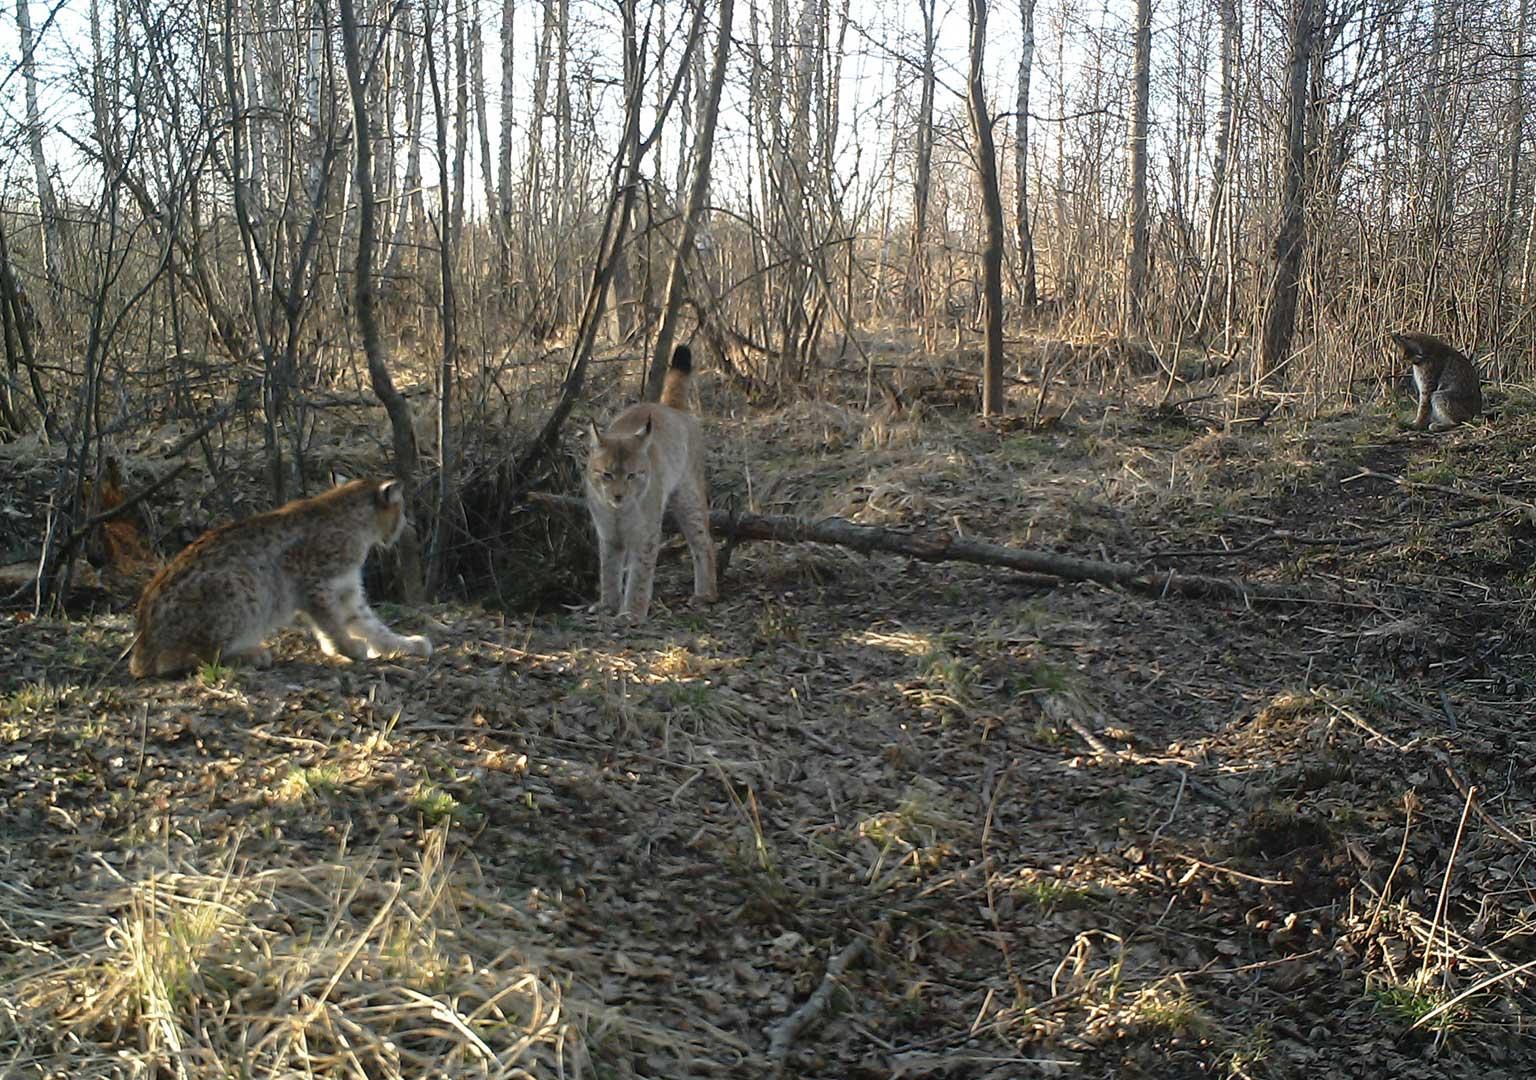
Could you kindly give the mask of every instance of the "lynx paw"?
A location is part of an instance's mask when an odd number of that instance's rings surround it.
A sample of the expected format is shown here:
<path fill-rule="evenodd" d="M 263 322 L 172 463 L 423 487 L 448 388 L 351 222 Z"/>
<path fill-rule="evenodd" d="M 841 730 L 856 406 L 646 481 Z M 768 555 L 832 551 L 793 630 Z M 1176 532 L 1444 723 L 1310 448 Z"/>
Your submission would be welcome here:
<path fill-rule="evenodd" d="M 719 602 L 719 595 L 717 591 L 713 591 L 708 593 L 695 593 L 692 598 L 692 602 L 695 606 L 706 605 L 712 605 Z"/>
<path fill-rule="evenodd" d="M 427 637 L 420 635 L 403 637 L 399 648 L 400 652 L 425 658 L 430 658 L 433 652 L 433 646 Z"/>

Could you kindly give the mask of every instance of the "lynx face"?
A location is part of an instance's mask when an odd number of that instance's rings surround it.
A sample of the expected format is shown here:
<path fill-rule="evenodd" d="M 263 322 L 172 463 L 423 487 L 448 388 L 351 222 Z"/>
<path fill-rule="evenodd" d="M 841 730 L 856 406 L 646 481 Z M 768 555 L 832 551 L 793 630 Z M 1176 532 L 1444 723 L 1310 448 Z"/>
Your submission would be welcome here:
<path fill-rule="evenodd" d="M 403 488 L 398 480 L 390 480 L 379 486 L 374 495 L 374 511 L 379 547 L 393 547 L 403 532 L 407 522 L 405 512 Z"/>
<path fill-rule="evenodd" d="M 597 498 L 616 509 L 634 505 L 642 501 L 650 486 L 652 464 L 649 452 L 652 426 L 648 420 L 643 430 L 636 434 L 603 436 L 593 424 L 590 430 L 591 445 L 587 469 L 588 482 Z"/>

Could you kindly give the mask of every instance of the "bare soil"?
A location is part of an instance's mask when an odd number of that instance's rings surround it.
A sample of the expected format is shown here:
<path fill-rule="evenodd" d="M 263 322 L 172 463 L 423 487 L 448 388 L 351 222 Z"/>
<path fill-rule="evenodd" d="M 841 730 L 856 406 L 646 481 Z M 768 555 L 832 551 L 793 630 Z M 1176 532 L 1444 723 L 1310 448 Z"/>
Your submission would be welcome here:
<path fill-rule="evenodd" d="M 290 631 L 271 671 L 211 669 L 187 680 L 136 684 L 114 660 L 131 634 L 126 614 L 66 622 L 11 618 L 0 641 L 0 1074 L 21 1076 L 522 1075 L 809 1077 L 1527 1076 L 1536 1068 L 1531 972 L 1536 964 L 1536 641 L 1531 621 L 1536 526 L 1516 502 L 1532 499 L 1536 414 L 1512 396 L 1494 422 L 1436 437 L 1399 431 L 1381 410 L 1213 429 L 1183 411 L 1085 397 L 1048 431 L 921 410 L 894 418 L 818 404 L 712 419 L 716 500 L 759 511 L 958 531 L 990 541 L 1270 582 L 1336 587 L 1336 601 L 1263 607 L 1166 597 L 806 546 L 744 545 L 733 551 L 719 606 L 689 609 L 686 555 L 664 563 L 651 622 L 631 630 L 581 610 L 507 615 L 457 603 L 385 618 L 438 644 L 432 660 L 338 665 Z M 852 961 L 793 1040 L 783 1028 L 841 954 Z"/>

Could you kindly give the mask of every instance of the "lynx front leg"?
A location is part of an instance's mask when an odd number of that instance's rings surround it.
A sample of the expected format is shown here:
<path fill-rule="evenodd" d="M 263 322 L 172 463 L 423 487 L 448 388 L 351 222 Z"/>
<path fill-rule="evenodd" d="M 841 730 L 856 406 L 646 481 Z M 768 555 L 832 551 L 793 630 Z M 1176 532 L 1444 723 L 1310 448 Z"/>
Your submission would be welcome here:
<path fill-rule="evenodd" d="M 625 552 L 615 537 L 599 536 L 600 582 L 600 610 L 610 613 L 617 613 L 621 607 L 625 557 Z"/>
<path fill-rule="evenodd" d="M 624 561 L 625 576 L 624 599 L 621 616 L 632 622 L 642 622 L 647 616 L 653 590 L 655 569 L 660 547 L 660 522 L 653 528 L 647 527 L 640 538 L 626 546 Z"/>
<path fill-rule="evenodd" d="M 337 606 L 344 619 L 344 630 L 349 636 L 360 640 L 366 648 L 366 654 L 369 659 L 391 654 L 414 655 L 430 657 L 432 650 L 430 640 L 420 635 L 405 636 L 396 633 L 382 622 L 367 603 L 360 578 L 344 582 L 338 591 Z"/>
<path fill-rule="evenodd" d="M 1418 408 L 1414 419 L 1409 426 L 1413 429 L 1422 431 L 1428 428 L 1431 411 L 1431 394 L 1421 391 Z"/>
<path fill-rule="evenodd" d="M 259 638 L 236 641 L 224 649 L 220 658 L 221 662 L 236 662 L 264 670 L 271 667 L 273 662 L 272 654 Z"/>
<path fill-rule="evenodd" d="M 366 641 L 370 658 L 391 654 L 414 655 L 426 658 L 432 655 L 431 641 L 423 635 L 401 635 L 388 628 L 364 602 L 353 615 L 348 625 L 348 629 L 358 631 L 358 635 Z"/>
<path fill-rule="evenodd" d="M 365 660 L 369 655 L 367 643 L 353 637 L 349 628 L 350 617 L 343 607 L 338 597 L 329 591 L 316 593 L 306 598 L 303 609 L 322 652 L 329 656 L 340 656 L 353 661 Z"/>

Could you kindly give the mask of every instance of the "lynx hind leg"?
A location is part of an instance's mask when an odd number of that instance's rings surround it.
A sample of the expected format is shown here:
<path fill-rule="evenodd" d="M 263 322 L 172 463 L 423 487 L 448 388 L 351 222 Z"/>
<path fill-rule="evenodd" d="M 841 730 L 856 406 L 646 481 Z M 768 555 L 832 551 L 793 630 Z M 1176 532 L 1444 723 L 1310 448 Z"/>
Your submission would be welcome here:
<path fill-rule="evenodd" d="M 1475 417 L 1475 411 L 1469 408 L 1464 400 L 1445 391 L 1439 391 L 1431 396 L 1431 413 L 1433 418 L 1427 429 L 1433 432 L 1443 432 Z"/>
<path fill-rule="evenodd" d="M 413 655 L 429 657 L 433 654 L 430 639 L 420 635 L 399 635 L 383 623 L 367 603 L 359 577 L 343 583 L 338 595 L 338 604 L 344 616 L 346 631 L 358 638 L 365 644 L 368 657 L 373 658 L 390 654 Z"/>
<path fill-rule="evenodd" d="M 203 661 L 197 650 L 182 646 L 166 649 L 162 649 L 155 653 L 147 666 L 146 674 L 151 674 L 156 677 L 166 677 L 181 674 L 198 667 Z"/>
<path fill-rule="evenodd" d="M 694 599 L 711 604 L 718 600 L 718 588 L 716 551 L 710 532 L 707 493 L 702 481 L 681 486 L 674 497 L 674 512 L 689 548 L 694 574 Z"/>

